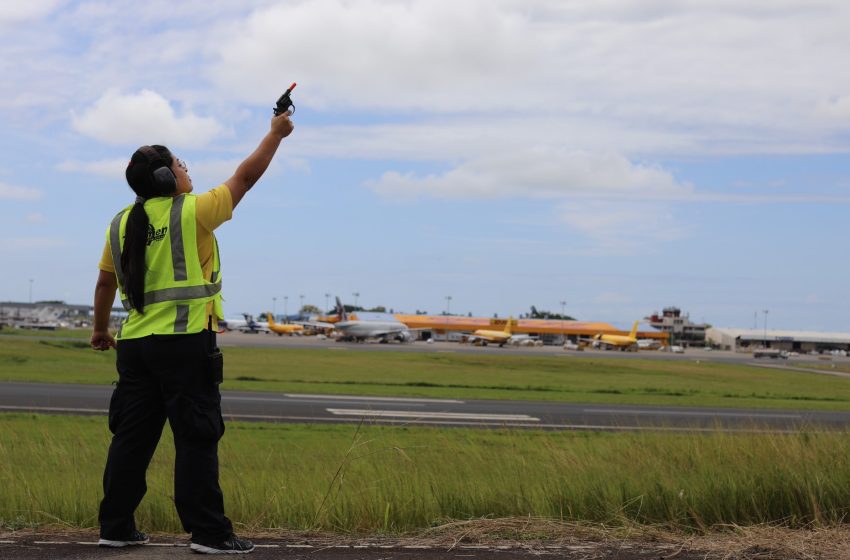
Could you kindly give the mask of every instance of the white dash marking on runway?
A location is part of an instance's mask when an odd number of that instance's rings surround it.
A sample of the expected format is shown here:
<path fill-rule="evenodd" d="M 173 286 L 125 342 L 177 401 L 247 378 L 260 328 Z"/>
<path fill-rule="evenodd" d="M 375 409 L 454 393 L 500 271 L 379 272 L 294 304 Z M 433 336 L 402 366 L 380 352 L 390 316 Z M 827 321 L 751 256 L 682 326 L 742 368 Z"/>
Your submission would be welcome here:
<path fill-rule="evenodd" d="M 797 419 L 801 418 L 801 414 L 766 413 L 745 411 L 739 412 L 723 412 L 707 410 L 705 411 L 685 411 L 665 410 L 661 409 L 655 410 L 623 409 L 611 409 L 598 408 L 594 409 L 584 409 L 583 412 L 588 413 L 619 414 L 651 415 L 666 416 L 700 416 L 715 417 L 719 416 L 730 417 L 774 418 L 790 418 Z"/>
<path fill-rule="evenodd" d="M 440 403 L 463 404 L 463 400 L 443 399 L 415 398 L 393 397 L 358 396 L 340 395 L 306 394 L 284 394 L 285 397 L 296 399 L 321 399 L 367 401 L 396 402 L 431 403 Z"/>
<path fill-rule="evenodd" d="M 484 414 L 441 412 L 407 411 L 381 410 L 351 409 L 338 409 L 328 408 L 327 411 L 335 415 L 347 416 L 370 417 L 394 417 L 420 419 L 476 420 L 495 421 L 513 421 L 540 422 L 538 418 L 522 414 L 513 415 L 509 414 Z"/>

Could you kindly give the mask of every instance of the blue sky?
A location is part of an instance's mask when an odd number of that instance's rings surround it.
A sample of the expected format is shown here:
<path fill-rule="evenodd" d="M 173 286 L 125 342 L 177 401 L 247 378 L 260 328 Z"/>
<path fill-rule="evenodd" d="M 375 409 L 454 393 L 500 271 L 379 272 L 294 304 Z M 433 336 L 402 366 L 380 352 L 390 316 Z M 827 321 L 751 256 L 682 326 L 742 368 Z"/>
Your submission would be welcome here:
<path fill-rule="evenodd" d="M 140 144 L 163 143 L 188 162 L 197 193 L 224 181 L 264 135 L 275 99 L 295 80 L 296 130 L 284 143 L 272 167 L 219 232 L 225 276 L 225 310 L 229 316 L 272 308 L 282 313 L 285 295 L 291 312 L 300 300 L 324 307 L 325 292 L 368 306 L 440 313 L 450 295 L 452 312 L 507 316 L 537 308 L 568 312 L 580 319 L 625 323 L 671 304 L 717 326 L 748 327 L 768 309 L 768 328 L 848 331 L 847 264 L 843 243 L 850 232 L 850 74 L 843 70 L 850 47 L 850 5 L 840 1 L 509 0 L 162 2 L 32 0 L 0 7 L 0 140 L 1 300 L 27 300 L 32 281 L 33 298 L 90 303 L 106 226 L 116 211 L 133 200 L 122 173 L 130 154 Z"/>

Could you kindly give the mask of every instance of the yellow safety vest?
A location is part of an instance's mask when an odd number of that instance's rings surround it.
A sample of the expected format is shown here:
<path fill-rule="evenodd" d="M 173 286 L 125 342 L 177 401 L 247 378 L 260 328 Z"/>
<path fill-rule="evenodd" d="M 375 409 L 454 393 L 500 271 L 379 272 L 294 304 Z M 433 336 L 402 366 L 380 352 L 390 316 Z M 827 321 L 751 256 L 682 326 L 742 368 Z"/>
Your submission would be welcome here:
<path fill-rule="evenodd" d="M 175 197 L 158 197 L 147 200 L 144 205 L 149 221 L 145 259 L 146 273 L 144 283 L 144 314 L 132 309 L 123 290 L 124 276 L 121 267 L 121 252 L 123 248 L 126 224 L 132 205 L 123 210 L 112 220 L 107 235 L 122 303 L 128 314 L 115 337 L 120 340 L 143 337 L 153 334 L 187 334 L 200 332 L 208 327 L 207 303 L 213 302 L 213 314 L 222 318 L 220 261 L 217 241 L 213 235 L 214 254 L 211 278 L 204 278 L 197 247 L 196 228 L 196 196 L 189 194 L 183 194 Z"/>

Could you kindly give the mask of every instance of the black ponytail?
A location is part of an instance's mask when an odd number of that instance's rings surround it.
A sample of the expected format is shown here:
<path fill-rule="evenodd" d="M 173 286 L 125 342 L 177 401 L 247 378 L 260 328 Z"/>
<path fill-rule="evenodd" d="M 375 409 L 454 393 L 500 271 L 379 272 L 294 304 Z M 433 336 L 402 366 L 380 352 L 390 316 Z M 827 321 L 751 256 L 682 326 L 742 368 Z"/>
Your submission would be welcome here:
<path fill-rule="evenodd" d="M 145 257 L 149 223 L 149 218 L 144 208 L 144 201 L 149 198 L 172 195 L 176 186 L 166 186 L 154 179 L 153 172 L 162 167 L 170 167 L 174 159 L 167 147 L 156 145 L 142 147 L 134 153 L 125 173 L 128 184 L 137 195 L 136 202 L 131 209 L 126 223 L 123 249 L 121 253 L 121 266 L 124 276 L 123 291 L 127 298 L 129 305 L 140 313 L 144 314 L 144 283 L 146 270 Z M 170 192 L 161 192 L 165 188 Z"/>
<path fill-rule="evenodd" d="M 144 282 L 146 269 L 145 262 L 145 250 L 147 242 L 147 231 L 149 223 L 149 218 L 146 212 L 142 201 L 137 201 L 131 209 L 126 223 L 124 243 L 121 255 L 121 265 L 125 279 L 123 290 L 131 307 L 135 309 L 140 313 L 144 314 Z"/>

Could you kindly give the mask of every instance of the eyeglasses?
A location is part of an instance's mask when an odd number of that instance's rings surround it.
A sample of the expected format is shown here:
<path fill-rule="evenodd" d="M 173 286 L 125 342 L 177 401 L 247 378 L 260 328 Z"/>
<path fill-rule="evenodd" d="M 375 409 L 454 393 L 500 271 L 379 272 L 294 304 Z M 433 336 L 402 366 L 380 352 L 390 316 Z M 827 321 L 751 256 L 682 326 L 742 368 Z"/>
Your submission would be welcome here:
<path fill-rule="evenodd" d="M 185 161 L 182 160 L 178 158 L 177 160 L 177 164 L 183 171 L 188 173 L 188 166 Z"/>

